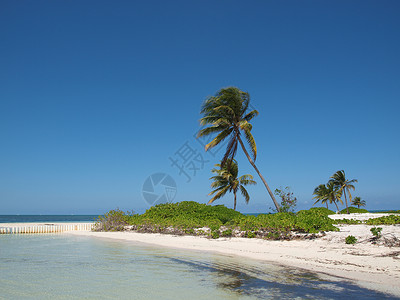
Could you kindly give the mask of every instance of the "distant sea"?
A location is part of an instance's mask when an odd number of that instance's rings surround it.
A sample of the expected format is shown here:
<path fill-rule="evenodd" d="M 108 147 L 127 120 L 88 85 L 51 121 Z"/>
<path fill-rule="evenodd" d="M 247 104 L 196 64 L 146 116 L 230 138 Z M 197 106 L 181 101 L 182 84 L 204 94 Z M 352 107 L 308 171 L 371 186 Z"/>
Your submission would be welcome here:
<path fill-rule="evenodd" d="M 93 221 L 98 218 L 98 215 L 0 215 L 0 223 L 11 223 L 34 222 L 89 222 Z"/>

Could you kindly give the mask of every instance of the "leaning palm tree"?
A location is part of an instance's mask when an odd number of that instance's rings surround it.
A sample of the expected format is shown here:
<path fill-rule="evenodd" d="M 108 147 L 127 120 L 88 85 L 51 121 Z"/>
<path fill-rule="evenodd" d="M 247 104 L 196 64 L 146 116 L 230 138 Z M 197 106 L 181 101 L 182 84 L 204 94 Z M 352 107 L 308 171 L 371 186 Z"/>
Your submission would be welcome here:
<path fill-rule="evenodd" d="M 320 184 L 319 186 L 314 189 L 313 195 L 316 195 L 312 198 L 317 200 L 315 202 L 313 205 L 314 205 L 319 202 L 321 202 L 321 204 L 326 204 L 326 208 L 328 209 L 328 202 L 327 193 L 327 189 L 325 184 Z"/>
<path fill-rule="evenodd" d="M 218 133 L 214 139 L 205 146 L 205 150 L 215 147 L 226 139 L 228 139 L 226 151 L 221 162 L 222 167 L 228 162 L 228 166 L 235 156 L 237 152 L 238 145 L 239 143 L 247 158 L 263 182 L 270 196 L 273 201 L 278 212 L 280 211 L 280 207 L 266 181 L 256 166 L 254 162 L 256 160 L 257 152 L 256 144 L 253 135 L 251 134 L 252 126 L 249 122 L 259 114 L 257 110 L 248 111 L 250 100 L 249 94 L 235 87 L 228 87 L 218 91 L 215 96 L 210 96 L 203 104 L 201 110 L 203 117 L 200 121 L 201 125 L 211 125 L 199 131 L 198 137 L 206 136 L 211 134 Z M 251 157 L 242 140 L 242 133 L 251 153 Z"/>
<path fill-rule="evenodd" d="M 331 176 L 331 180 L 330 180 L 339 191 L 344 194 L 347 212 L 349 214 L 348 204 L 346 195 L 346 191 L 348 193 L 350 202 L 352 201 L 352 196 L 350 192 L 350 190 L 355 190 L 355 188 L 353 184 L 354 183 L 359 182 L 355 179 L 350 180 L 346 179 L 344 170 L 340 170 L 335 173 L 335 174 Z"/>
<path fill-rule="evenodd" d="M 351 204 L 358 207 L 358 208 L 363 207 L 367 206 L 366 205 L 366 201 L 365 200 L 361 200 L 361 198 L 359 197 L 354 197 L 354 198 L 351 202 Z"/>
<path fill-rule="evenodd" d="M 219 164 L 214 165 L 219 169 L 213 169 L 212 172 L 217 174 L 209 179 L 214 180 L 211 186 L 214 190 L 208 194 L 211 195 L 215 194 L 211 200 L 207 203 L 210 204 L 222 197 L 228 192 L 233 192 L 234 196 L 234 210 L 236 210 L 237 198 L 237 193 L 239 189 L 245 198 L 246 203 L 249 203 L 250 197 L 245 187 L 247 185 L 252 185 L 257 183 L 253 180 L 253 176 L 248 174 L 242 176 L 238 178 L 238 166 L 236 161 L 233 160 L 223 166 Z"/>
<path fill-rule="evenodd" d="M 334 183 L 329 182 L 325 185 L 326 184 L 321 184 L 316 188 L 315 189 L 313 194 L 316 195 L 312 198 L 317 200 L 314 204 L 314 205 L 320 201 L 321 201 L 322 204 L 326 204 L 326 205 L 328 209 L 328 201 L 330 204 L 334 203 L 337 209 L 338 212 L 339 210 L 337 203 L 339 201 L 343 204 L 342 200 L 340 199 L 341 193 L 338 189 L 337 190 L 333 184 Z"/>

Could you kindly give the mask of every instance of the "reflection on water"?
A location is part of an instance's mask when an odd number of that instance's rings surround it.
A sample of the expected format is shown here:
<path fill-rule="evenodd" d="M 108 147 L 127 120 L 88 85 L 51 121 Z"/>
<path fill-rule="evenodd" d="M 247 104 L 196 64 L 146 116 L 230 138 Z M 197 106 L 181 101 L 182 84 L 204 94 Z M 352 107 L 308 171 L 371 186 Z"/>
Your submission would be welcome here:
<path fill-rule="evenodd" d="M 365 289 L 346 281 L 330 276 L 308 272 L 292 268 L 287 268 L 249 259 L 189 251 L 184 251 L 146 246 L 128 242 L 103 240 L 94 238 L 46 234 L 48 235 L 14 235 L 0 236 L 0 299 L 69 299 L 73 298 L 96 299 L 257 299 L 263 298 L 268 299 L 337 299 L 343 297 L 357 299 L 376 299 L 393 298 L 381 293 Z"/>

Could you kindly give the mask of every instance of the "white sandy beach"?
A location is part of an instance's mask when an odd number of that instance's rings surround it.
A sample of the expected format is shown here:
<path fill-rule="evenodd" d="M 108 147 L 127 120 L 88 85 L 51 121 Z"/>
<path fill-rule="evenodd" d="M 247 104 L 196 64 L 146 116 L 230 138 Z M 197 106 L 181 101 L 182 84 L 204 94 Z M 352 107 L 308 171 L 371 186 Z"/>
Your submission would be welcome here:
<path fill-rule="evenodd" d="M 96 232 L 74 231 L 71 234 L 138 242 L 167 247 L 200 251 L 212 251 L 227 255 L 234 255 L 267 261 L 288 266 L 296 267 L 337 276 L 353 280 L 364 287 L 400 296 L 400 247 L 389 247 L 372 244 L 369 240 L 372 236 L 370 228 L 374 226 L 362 225 L 340 226 L 340 232 L 328 232 L 324 237 L 312 240 L 276 241 L 270 241 L 258 239 L 236 238 L 220 238 L 216 240 L 208 239 L 204 237 L 182 236 L 128 232 Z M 383 228 L 382 233 L 384 237 L 394 236 L 400 239 L 400 225 L 393 225 L 389 226 L 378 226 Z M 345 238 L 349 235 L 353 235 L 359 240 L 355 245 L 345 245 Z M 354 214 L 349 216 L 342 215 L 338 218 L 367 218 L 369 214 L 365 214 L 361 217 Z M 373 217 L 378 217 L 374 213 Z"/>

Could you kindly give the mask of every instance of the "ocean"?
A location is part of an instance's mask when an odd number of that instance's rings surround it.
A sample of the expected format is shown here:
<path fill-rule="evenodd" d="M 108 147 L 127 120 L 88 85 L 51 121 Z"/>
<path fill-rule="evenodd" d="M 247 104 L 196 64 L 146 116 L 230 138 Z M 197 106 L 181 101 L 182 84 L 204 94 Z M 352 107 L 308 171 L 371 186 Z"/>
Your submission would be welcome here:
<path fill-rule="evenodd" d="M 125 241 L 114 241 L 91 237 L 77 236 L 65 234 L 0 235 L 0 299 L 295 299 L 337 299 L 341 298 L 362 299 L 394 299 L 388 295 L 360 287 L 350 281 L 335 277 L 277 265 L 260 261 L 222 255 L 208 252 L 186 251 Z"/>
<path fill-rule="evenodd" d="M 98 217 L 98 215 L 0 215 L 0 223 L 6 223 L 39 222 L 90 222 L 96 220 Z"/>

